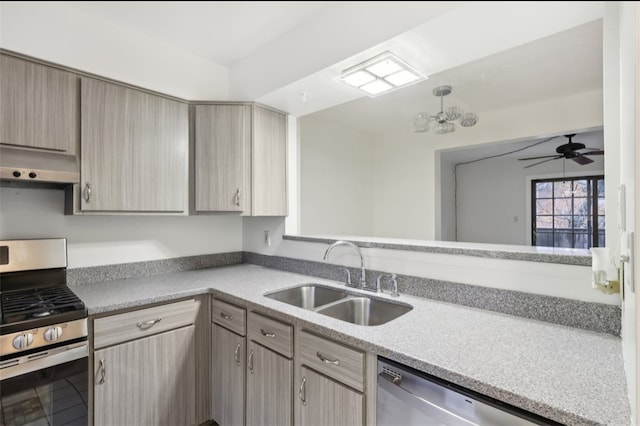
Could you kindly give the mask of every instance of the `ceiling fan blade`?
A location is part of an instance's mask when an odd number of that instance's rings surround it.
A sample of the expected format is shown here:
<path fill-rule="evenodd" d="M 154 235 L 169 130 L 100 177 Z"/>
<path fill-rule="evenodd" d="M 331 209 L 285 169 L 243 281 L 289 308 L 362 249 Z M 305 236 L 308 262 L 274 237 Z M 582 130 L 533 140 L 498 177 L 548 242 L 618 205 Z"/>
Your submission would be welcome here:
<path fill-rule="evenodd" d="M 531 157 L 526 158 L 522 158 L 518 159 L 519 161 L 526 160 L 547 159 L 545 158 L 561 158 L 564 156 L 562 155 L 549 155 L 545 156 Z"/>
<path fill-rule="evenodd" d="M 574 158 L 572 158 L 572 160 L 581 165 L 584 165 L 595 162 L 591 159 L 582 155 L 581 155 Z"/>
<path fill-rule="evenodd" d="M 533 167 L 540 164 L 550 161 L 560 158 L 562 158 L 562 156 L 554 156 L 554 158 L 551 158 L 525 166 L 524 168 L 528 168 Z"/>
<path fill-rule="evenodd" d="M 598 150 L 594 151 L 592 151 L 581 153 L 582 156 L 587 155 L 604 155 L 604 151 Z"/>

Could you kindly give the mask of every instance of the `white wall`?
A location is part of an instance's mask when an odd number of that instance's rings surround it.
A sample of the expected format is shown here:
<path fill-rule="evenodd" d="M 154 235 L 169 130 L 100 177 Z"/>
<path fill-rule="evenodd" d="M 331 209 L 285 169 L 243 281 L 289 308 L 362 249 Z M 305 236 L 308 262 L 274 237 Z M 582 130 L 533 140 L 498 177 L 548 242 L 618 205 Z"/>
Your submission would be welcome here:
<path fill-rule="evenodd" d="M 373 228 L 373 220 L 371 212 L 373 206 L 372 187 L 372 177 L 377 171 L 372 168 L 372 138 L 365 133 L 353 130 L 330 122 L 320 121 L 310 116 L 300 118 L 300 157 L 301 161 L 300 172 L 300 228 L 302 234 L 332 234 L 371 235 Z"/>
<path fill-rule="evenodd" d="M 370 143 L 369 149 L 373 152 L 372 174 L 373 206 L 369 213 L 373 218 L 373 231 L 369 236 L 419 239 L 433 239 L 429 226 L 434 220 L 435 211 L 433 201 L 435 196 L 430 187 L 424 184 L 433 179 L 434 152 L 418 133 L 405 138 L 379 137 Z"/>
<path fill-rule="evenodd" d="M 440 227 L 436 227 L 435 235 L 435 239 L 442 241 L 457 241 L 456 230 L 455 201 L 455 185 L 454 164 L 445 157 L 441 152 L 436 152 L 436 161 L 440 166 L 440 186 L 439 196 L 436 197 L 436 211 L 439 212 L 439 217 L 436 217 L 435 223 L 440 223 Z"/>
<path fill-rule="evenodd" d="M 433 240 L 441 231 L 437 218 L 441 218 L 440 164 L 436 164 L 437 150 L 465 147 L 511 140 L 525 140 L 566 133 L 568 130 L 602 128 L 602 91 L 595 91 L 499 111 L 480 112 L 482 120 L 478 126 L 449 134 L 415 133 L 410 129 L 368 138 L 362 138 L 362 130 L 349 130 L 330 122 L 321 122 L 311 114 L 300 119 L 301 180 L 301 234 L 341 234 Z M 364 188 L 363 179 L 372 178 L 373 209 L 367 200 L 356 198 L 363 208 L 357 210 L 358 215 L 342 214 L 339 218 L 327 215 L 326 207 L 347 202 L 348 192 L 354 193 L 354 186 Z M 321 183 L 324 178 L 333 179 L 327 171 L 331 169 L 340 180 Z M 363 165 L 362 156 L 372 154 L 371 162 Z M 364 233 L 370 222 L 374 228 L 368 233 Z M 306 144 L 319 152 L 310 151 Z M 367 166 L 371 173 L 366 175 Z M 343 171 L 349 170 L 351 175 Z"/>
<path fill-rule="evenodd" d="M 640 88 L 640 80 L 638 64 L 640 45 L 638 33 L 640 29 L 640 11 L 637 6 L 637 2 L 616 2 L 606 6 L 605 18 L 609 18 L 610 25 L 605 26 L 605 43 L 613 48 L 620 47 L 611 55 L 612 61 L 605 63 L 605 78 L 620 82 L 617 89 L 607 101 L 607 108 L 612 107 L 611 111 L 620 113 L 605 117 L 605 129 L 610 126 L 619 131 L 611 134 L 618 136 L 620 153 L 619 174 L 620 183 L 625 185 L 627 194 L 625 206 L 626 224 L 618 227 L 621 233 L 619 246 L 611 245 L 617 263 L 617 253 L 629 255 L 628 244 L 628 235 L 635 232 L 636 224 L 632 218 L 636 218 L 637 200 L 631 195 L 636 193 L 636 172 L 638 164 L 633 162 L 636 157 L 638 137 L 637 111 L 640 107 L 638 92 Z M 632 293 L 634 275 L 627 273 L 623 284 L 625 296 L 623 301 L 622 336 L 628 387 L 632 411 L 632 424 L 638 424 L 638 368 L 637 289 Z M 628 266 L 638 269 L 638 253 L 632 260 L 635 265 L 624 265 L 625 270 L 629 271 Z M 604 140 L 611 144 L 616 142 Z M 617 58 L 614 53 L 620 53 Z"/>
<path fill-rule="evenodd" d="M 64 195 L 63 190 L 0 188 L 0 239 L 47 238 L 68 238 L 68 268 L 74 268 L 162 259 L 242 250 L 242 218 L 236 215 L 192 216 L 69 216 L 63 215 Z"/>
<path fill-rule="evenodd" d="M 189 100 L 203 99 L 212 100 L 228 100 L 228 69 L 203 58 L 175 48 L 165 43 L 119 26 L 61 2 L 27 1 L 23 2 L 1 1 L 0 6 L 0 47 L 83 71 L 89 72 Z"/>
<path fill-rule="evenodd" d="M 570 160 L 554 160 L 525 170 L 524 164 L 513 157 L 503 157 L 457 166 L 457 212 L 450 210 L 443 212 L 443 217 L 457 215 L 458 230 L 457 235 L 458 241 L 524 245 L 530 245 L 531 218 L 530 191 L 530 183 L 533 179 L 595 175 L 604 173 L 604 156 L 592 156 L 593 163 L 581 166 Z M 590 147 L 589 138 L 594 134 L 585 134 L 579 141 Z M 615 216 L 608 221 L 615 227 Z M 565 162 L 565 171 L 563 175 L 563 162 Z M 520 157 L 528 157 L 523 152 Z M 555 146 L 548 148 L 553 152 Z M 601 139 L 603 133 L 598 132 Z"/>

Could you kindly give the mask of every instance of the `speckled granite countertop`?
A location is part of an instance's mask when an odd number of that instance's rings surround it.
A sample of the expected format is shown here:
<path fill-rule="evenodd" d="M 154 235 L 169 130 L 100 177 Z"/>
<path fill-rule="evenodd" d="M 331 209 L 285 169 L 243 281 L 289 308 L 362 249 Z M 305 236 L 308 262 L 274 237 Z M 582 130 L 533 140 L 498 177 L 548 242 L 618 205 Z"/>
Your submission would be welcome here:
<path fill-rule="evenodd" d="M 539 247 L 512 245 L 422 240 L 399 239 L 376 237 L 348 236 L 331 235 L 327 236 L 306 236 L 284 235 L 282 239 L 296 241 L 313 242 L 329 244 L 337 240 L 345 240 L 350 241 L 363 248 L 376 248 L 431 253 L 449 254 L 501 259 L 516 260 L 586 266 L 591 266 L 592 260 L 590 250 L 548 247 Z"/>
<path fill-rule="evenodd" d="M 621 340 L 613 336 L 405 295 L 396 300 L 414 305 L 412 311 L 386 324 L 373 327 L 358 326 L 264 297 L 265 293 L 310 282 L 345 288 L 337 282 L 251 265 L 244 264 L 233 266 L 82 285 L 71 287 L 87 305 L 91 315 L 211 292 L 262 311 L 344 342 L 389 358 L 556 421 L 572 425 L 630 425 L 630 412 L 623 364 Z"/>

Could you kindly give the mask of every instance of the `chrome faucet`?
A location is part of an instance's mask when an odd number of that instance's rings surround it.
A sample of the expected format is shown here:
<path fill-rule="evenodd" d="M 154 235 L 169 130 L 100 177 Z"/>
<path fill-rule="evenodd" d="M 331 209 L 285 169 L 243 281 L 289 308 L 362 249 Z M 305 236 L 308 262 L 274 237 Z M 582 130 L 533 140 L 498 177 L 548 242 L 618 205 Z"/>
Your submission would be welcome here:
<path fill-rule="evenodd" d="M 328 258 L 329 254 L 335 247 L 343 245 L 350 247 L 355 249 L 360 259 L 361 267 L 360 289 L 366 289 L 366 275 L 364 263 L 364 258 L 361 249 L 356 245 L 348 241 L 340 240 L 330 245 L 325 252 L 324 257 L 325 262 Z M 350 284 L 350 275 L 348 272 L 348 284 Z"/>

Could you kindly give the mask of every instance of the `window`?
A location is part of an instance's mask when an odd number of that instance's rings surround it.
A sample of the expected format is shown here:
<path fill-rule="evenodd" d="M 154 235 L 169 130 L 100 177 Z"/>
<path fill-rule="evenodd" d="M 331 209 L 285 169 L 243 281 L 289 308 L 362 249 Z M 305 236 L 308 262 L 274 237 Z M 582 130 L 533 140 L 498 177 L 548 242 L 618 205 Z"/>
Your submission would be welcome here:
<path fill-rule="evenodd" d="M 575 248 L 587 249 L 591 247 L 605 247 L 605 221 L 604 176 L 588 176 L 582 177 L 532 180 L 532 246 L 541 246 Z"/>

